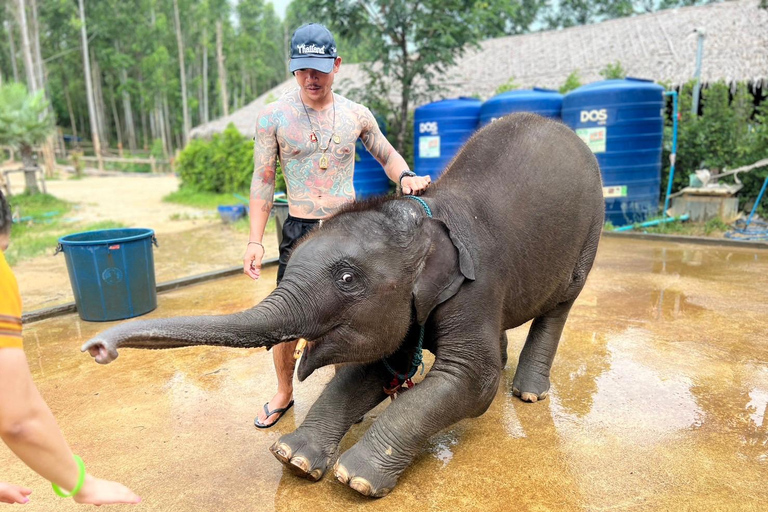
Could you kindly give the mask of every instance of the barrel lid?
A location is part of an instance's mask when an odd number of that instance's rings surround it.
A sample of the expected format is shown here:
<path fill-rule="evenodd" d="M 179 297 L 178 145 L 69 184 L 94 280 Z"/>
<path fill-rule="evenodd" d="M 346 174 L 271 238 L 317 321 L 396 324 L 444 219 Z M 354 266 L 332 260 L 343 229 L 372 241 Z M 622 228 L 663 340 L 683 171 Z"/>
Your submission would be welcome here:
<path fill-rule="evenodd" d="M 471 107 L 475 106 L 479 107 L 482 103 L 480 99 L 465 97 L 445 99 L 430 103 L 417 108 L 417 110 L 441 109 L 460 107 Z"/>

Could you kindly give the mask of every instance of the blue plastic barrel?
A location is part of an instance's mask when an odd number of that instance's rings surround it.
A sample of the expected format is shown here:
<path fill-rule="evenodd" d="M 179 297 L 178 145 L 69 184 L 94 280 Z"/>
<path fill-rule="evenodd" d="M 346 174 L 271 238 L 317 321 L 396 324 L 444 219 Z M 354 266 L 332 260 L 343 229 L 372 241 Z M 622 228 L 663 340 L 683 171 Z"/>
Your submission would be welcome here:
<path fill-rule="evenodd" d="M 383 195 L 389 193 L 391 181 L 384 171 L 382 166 L 367 150 L 359 138 L 356 143 L 356 160 L 354 170 L 353 183 L 356 199 L 359 200 L 374 196 Z M 379 116 L 375 116 L 380 129 L 385 136 L 386 134 L 385 120 Z"/>
<path fill-rule="evenodd" d="M 647 80 L 628 78 L 597 82 L 583 86 L 569 93 L 563 99 L 562 118 L 591 148 L 599 163 L 603 180 L 603 189 L 606 205 L 606 220 L 617 226 L 643 221 L 659 212 L 663 126 L 664 88 Z"/>
<path fill-rule="evenodd" d="M 553 90 L 537 88 L 529 90 L 513 90 L 496 95 L 483 103 L 480 112 L 480 127 L 484 126 L 496 119 L 515 112 L 528 112 L 555 119 L 560 119 L 563 99 L 563 95 Z"/>
<path fill-rule="evenodd" d="M 156 243 L 153 230 L 142 228 L 122 228 L 83 232 L 60 237 L 57 252 L 63 250 L 78 312 L 82 319 L 88 321 L 111 321 L 135 317 L 154 310 L 157 306 L 156 286 L 152 243 Z"/>
<path fill-rule="evenodd" d="M 478 99 L 461 97 L 456 99 L 448 99 L 428 104 L 415 109 L 414 116 L 414 171 L 420 175 L 430 175 L 433 181 L 439 177 L 462 146 L 472 135 L 477 130 L 482 102 Z"/>

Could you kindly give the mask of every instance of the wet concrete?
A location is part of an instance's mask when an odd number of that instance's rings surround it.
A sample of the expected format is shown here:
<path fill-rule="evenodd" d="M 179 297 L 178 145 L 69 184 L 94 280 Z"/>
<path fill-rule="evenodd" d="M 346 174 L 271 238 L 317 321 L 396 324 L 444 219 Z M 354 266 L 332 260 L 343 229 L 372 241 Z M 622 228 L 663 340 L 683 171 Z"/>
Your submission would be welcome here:
<path fill-rule="evenodd" d="M 267 449 L 280 435 L 296 428 L 334 371 L 324 368 L 296 387 L 296 405 L 273 430 L 256 430 L 251 423 L 256 411 L 275 388 L 270 352 L 259 350 L 196 348 L 157 352 L 124 349 L 113 364 L 101 367 L 77 351 L 81 343 L 108 325 L 83 322 L 73 315 L 25 326 L 25 347 L 35 379 L 73 447 L 94 474 L 124 481 L 145 499 L 140 509 L 156 511 L 213 511 L 396 510 L 415 507 L 425 510 L 766 510 L 768 466 L 768 251 L 640 241 L 604 239 L 589 283 L 571 312 L 553 369 L 550 398 L 528 405 L 511 396 L 511 382 L 528 326 L 509 331 L 510 360 L 493 406 L 480 418 L 463 421 L 433 437 L 388 498 L 367 500 L 329 476 L 314 484 L 295 477 L 273 458 Z M 233 312 L 250 306 L 269 294 L 276 270 L 269 268 L 260 284 L 238 276 L 160 295 L 160 308 L 146 317 Z M 73 504 L 55 497 L 48 486 L 0 447 L 1 478 L 36 488 L 26 511 L 78 510 Z M 342 450 L 354 444 L 387 405 L 381 405 L 343 439 Z"/>

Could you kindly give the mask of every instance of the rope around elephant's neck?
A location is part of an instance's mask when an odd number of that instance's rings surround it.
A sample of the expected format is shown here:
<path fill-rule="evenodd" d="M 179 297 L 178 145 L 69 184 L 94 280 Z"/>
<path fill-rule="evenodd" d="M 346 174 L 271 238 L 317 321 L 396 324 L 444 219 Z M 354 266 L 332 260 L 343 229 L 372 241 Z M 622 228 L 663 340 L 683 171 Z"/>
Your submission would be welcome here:
<path fill-rule="evenodd" d="M 387 361 L 385 357 L 383 361 L 384 366 L 394 377 L 390 391 L 394 393 L 405 383 L 409 381 L 416 373 L 420 366 L 422 375 L 424 371 L 424 366 L 422 348 L 424 339 L 425 327 L 421 325 L 419 339 L 411 363 L 411 367 L 408 374 L 401 374 L 395 371 Z M 429 218 L 433 217 L 432 212 L 426 201 L 419 197 L 411 195 L 407 195 L 403 197 L 415 200 L 420 203 Z"/>

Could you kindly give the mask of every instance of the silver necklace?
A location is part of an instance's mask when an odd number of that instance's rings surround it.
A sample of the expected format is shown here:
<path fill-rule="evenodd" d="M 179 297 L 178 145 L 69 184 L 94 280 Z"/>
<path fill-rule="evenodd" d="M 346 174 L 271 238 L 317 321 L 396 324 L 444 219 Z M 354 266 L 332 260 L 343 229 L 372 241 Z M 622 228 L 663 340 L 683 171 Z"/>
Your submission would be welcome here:
<path fill-rule="evenodd" d="M 337 145 L 340 141 L 340 138 L 335 133 L 335 123 L 336 119 L 335 102 L 335 98 L 332 91 L 333 120 L 332 131 L 324 148 L 322 145 L 322 140 L 317 136 L 306 106 L 301 95 L 301 91 L 299 91 L 299 96 L 311 129 L 310 141 L 318 144 L 318 146 L 321 151 L 321 157 L 319 163 L 319 167 L 324 170 L 328 168 L 329 164 L 328 156 L 326 153 L 330 146 L 332 139 Z M 319 123 L 318 125 L 318 131 L 322 137 L 322 134 Z"/>

